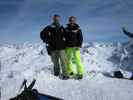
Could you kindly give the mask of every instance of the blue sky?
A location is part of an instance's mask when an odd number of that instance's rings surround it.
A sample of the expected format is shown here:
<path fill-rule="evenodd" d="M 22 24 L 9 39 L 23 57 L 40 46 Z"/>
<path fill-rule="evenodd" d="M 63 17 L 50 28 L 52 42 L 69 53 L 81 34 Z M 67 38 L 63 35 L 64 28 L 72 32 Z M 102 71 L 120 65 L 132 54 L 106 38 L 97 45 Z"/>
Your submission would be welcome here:
<path fill-rule="evenodd" d="M 125 26 L 128 30 L 133 32 L 133 1 L 131 0 L 0 0 L 0 43 L 23 43 L 29 41 L 27 42 L 35 43 L 40 41 L 39 34 L 40 31 L 47 25 L 51 23 L 51 16 L 56 13 L 56 14 L 60 14 L 62 17 L 61 22 L 64 26 L 67 22 L 67 20 L 68 16 L 72 15 L 77 16 L 78 22 L 80 25 L 82 29 L 84 37 L 84 41 L 87 42 L 116 42 L 120 41 L 122 42 L 127 41 L 127 37 L 123 35 L 123 34 L 120 27 Z"/>

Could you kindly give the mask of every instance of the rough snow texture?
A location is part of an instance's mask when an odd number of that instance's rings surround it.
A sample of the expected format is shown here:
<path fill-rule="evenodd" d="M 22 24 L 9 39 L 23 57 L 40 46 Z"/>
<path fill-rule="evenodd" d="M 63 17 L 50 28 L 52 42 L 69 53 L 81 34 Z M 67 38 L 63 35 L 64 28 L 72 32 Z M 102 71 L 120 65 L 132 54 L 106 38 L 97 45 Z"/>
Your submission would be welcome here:
<path fill-rule="evenodd" d="M 13 97 L 17 95 L 17 94 L 21 92 L 19 89 L 21 84 L 24 79 L 28 79 L 29 84 L 31 82 L 33 78 L 36 78 L 37 80 L 35 87 L 36 88 L 42 93 L 48 94 L 65 99 L 66 100 L 132 100 L 133 98 L 133 82 L 128 80 L 114 79 L 108 78 L 99 73 L 100 72 L 111 72 L 119 69 L 119 67 L 126 69 L 128 69 L 128 71 L 132 71 L 133 70 L 129 70 L 131 66 L 127 66 L 129 65 L 128 61 L 124 60 L 126 65 L 127 65 L 126 68 L 122 66 L 123 64 L 122 65 L 123 58 L 127 57 L 127 53 L 123 52 L 123 45 L 121 44 L 114 44 L 94 43 L 84 44 L 83 48 L 81 50 L 81 56 L 86 70 L 84 78 L 80 81 L 72 79 L 66 80 L 62 80 L 57 77 L 53 76 L 53 71 L 52 73 L 53 66 L 49 56 L 47 55 L 44 44 L 39 43 L 33 46 L 28 44 L 25 44 L 21 46 L 13 45 L 1 45 L 0 48 L 0 71 L 1 69 L 0 76 L 1 98 L 1 100 L 7 100 L 11 97 Z M 131 75 L 130 73 L 123 71 L 125 77 L 130 77 Z"/>

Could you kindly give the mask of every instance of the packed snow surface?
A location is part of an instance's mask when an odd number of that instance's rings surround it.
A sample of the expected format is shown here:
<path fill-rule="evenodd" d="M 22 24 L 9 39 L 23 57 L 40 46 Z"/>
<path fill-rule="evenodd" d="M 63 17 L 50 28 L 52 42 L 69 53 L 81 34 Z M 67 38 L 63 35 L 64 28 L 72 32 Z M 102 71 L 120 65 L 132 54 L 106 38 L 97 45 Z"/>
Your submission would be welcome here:
<path fill-rule="evenodd" d="M 53 65 L 50 58 L 47 54 L 46 50 L 45 49 L 45 45 L 41 43 L 40 43 L 32 45 L 28 44 L 20 45 L 8 45 L 8 44 L 0 46 L 0 71 L 1 69 L 0 76 L 1 98 L 1 100 L 7 100 L 10 98 L 15 96 L 21 92 L 20 87 L 21 84 L 24 79 L 27 79 L 29 84 L 35 77 L 37 81 L 34 88 L 38 89 L 38 91 L 45 94 L 49 94 L 66 100 L 133 100 L 133 81 L 121 79 L 109 78 L 104 76 L 99 72 L 107 72 L 112 73 L 112 71 L 117 70 L 120 68 L 125 70 L 127 71 L 123 71 L 125 77 L 129 78 L 131 75 L 130 71 L 133 71 L 129 68 L 132 67 L 128 62 L 128 61 L 123 60 L 125 61 L 126 68 L 122 63 L 123 59 L 127 57 L 128 54 L 124 52 L 122 48 L 123 46 L 122 44 L 118 43 L 114 44 L 94 43 L 84 44 L 83 48 L 81 50 L 81 57 L 86 71 L 83 79 L 81 80 L 67 79 L 69 80 L 62 80 L 59 78 L 54 76 L 53 73 Z"/>

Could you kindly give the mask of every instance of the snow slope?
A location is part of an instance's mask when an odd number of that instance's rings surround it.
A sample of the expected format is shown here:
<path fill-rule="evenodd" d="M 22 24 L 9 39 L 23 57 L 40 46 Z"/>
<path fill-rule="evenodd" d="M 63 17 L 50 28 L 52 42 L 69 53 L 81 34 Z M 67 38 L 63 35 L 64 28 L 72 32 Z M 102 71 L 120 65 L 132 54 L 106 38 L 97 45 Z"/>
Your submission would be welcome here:
<path fill-rule="evenodd" d="M 104 76 L 100 73 L 99 72 L 111 72 L 119 69 L 122 56 L 122 52 L 118 52 L 119 50 L 121 51 L 120 46 L 121 45 L 122 47 L 122 44 L 114 44 L 94 43 L 84 44 L 83 48 L 81 50 L 81 56 L 86 70 L 84 78 L 80 81 L 72 79 L 66 80 L 62 80 L 57 77 L 53 76 L 53 74 L 52 70 L 53 66 L 49 56 L 47 55 L 44 44 L 39 43 L 37 44 L 31 45 L 26 43 L 23 45 L 8 45 L 8 44 L 0 46 L 0 70 L 1 68 L 0 76 L 1 98 L 1 100 L 7 100 L 11 97 L 13 97 L 19 93 L 21 93 L 19 89 L 22 82 L 25 78 L 28 79 L 29 84 L 31 82 L 33 78 L 37 78 L 37 82 L 35 86 L 39 91 L 39 92 L 48 94 L 65 99 L 66 100 L 132 100 L 133 96 L 133 82 L 128 80 L 114 79 L 108 78 Z M 125 77 L 130 77 L 131 73 L 123 71 Z"/>

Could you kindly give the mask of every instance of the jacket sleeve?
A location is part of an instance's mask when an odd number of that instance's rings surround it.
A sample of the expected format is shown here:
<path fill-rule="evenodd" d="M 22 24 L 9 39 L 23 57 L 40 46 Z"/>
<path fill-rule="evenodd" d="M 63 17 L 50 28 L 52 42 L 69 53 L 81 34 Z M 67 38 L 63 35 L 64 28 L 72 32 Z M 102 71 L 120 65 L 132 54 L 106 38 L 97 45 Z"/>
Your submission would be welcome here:
<path fill-rule="evenodd" d="M 83 39 L 83 37 L 81 29 L 79 29 L 78 32 L 78 38 L 80 47 L 82 47 Z"/>
<path fill-rule="evenodd" d="M 64 27 L 62 25 L 62 30 L 63 36 L 63 40 L 66 41 L 66 31 Z"/>
<path fill-rule="evenodd" d="M 42 41 L 43 39 L 43 42 L 48 43 L 48 35 L 49 27 L 47 25 L 47 27 L 43 29 L 40 33 L 40 37 Z"/>
<path fill-rule="evenodd" d="M 133 33 L 128 32 L 128 31 L 123 28 L 123 30 L 124 34 L 131 38 L 133 38 Z"/>

